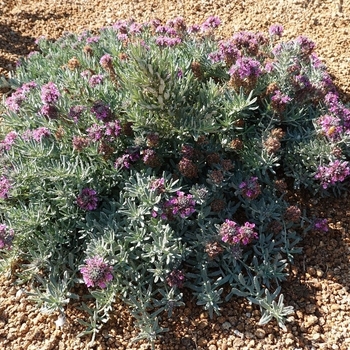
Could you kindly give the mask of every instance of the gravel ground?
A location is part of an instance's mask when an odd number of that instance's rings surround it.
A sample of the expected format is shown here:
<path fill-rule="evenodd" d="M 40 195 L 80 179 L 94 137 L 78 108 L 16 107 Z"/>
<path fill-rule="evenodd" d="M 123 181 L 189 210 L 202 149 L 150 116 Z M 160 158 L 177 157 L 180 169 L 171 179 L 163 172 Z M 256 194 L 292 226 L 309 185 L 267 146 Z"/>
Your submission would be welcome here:
<path fill-rule="evenodd" d="M 295 313 L 287 319 L 287 331 L 283 332 L 273 321 L 262 327 L 257 325 L 260 315 L 258 308 L 238 298 L 223 306 L 222 315 L 210 320 L 206 312 L 196 306 L 189 296 L 185 296 L 186 306 L 178 310 L 172 319 L 162 321 L 161 325 L 171 328 L 158 343 L 156 349 L 187 349 L 231 350 L 236 349 L 350 349 L 350 239 L 349 235 L 350 217 L 350 200 L 346 197 L 333 200 L 322 200 L 315 198 L 303 198 L 300 193 L 292 193 L 292 200 L 307 208 L 310 214 L 328 218 L 331 228 L 329 232 L 321 234 L 309 232 L 303 243 L 303 254 L 296 258 L 295 266 L 291 267 L 289 280 L 284 283 L 283 289 L 287 305 L 294 305 Z M 125 1 L 73 0 L 69 1 L 0 0 L 0 74 L 8 75 L 13 68 L 18 57 L 26 55 L 34 49 L 34 39 L 42 35 L 55 39 L 65 31 L 79 32 L 85 29 L 91 29 L 114 23 L 118 19 L 132 17 L 141 22 L 155 17 L 165 20 L 181 15 L 190 23 L 199 23 L 212 14 L 219 15 L 223 22 L 220 36 L 226 37 L 238 30 L 266 31 L 271 24 L 280 23 L 285 26 L 285 38 L 294 38 L 299 35 L 305 35 L 316 41 L 318 54 L 327 65 L 345 101 L 350 101 L 350 0 L 247 0 L 243 1 L 231 0 L 189 0 L 175 1 L 141 0 Z M 67 308 L 67 321 L 64 327 L 56 327 L 57 314 L 45 315 L 40 313 L 23 292 L 26 287 L 13 286 L 10 278 L 0 276 L 0 348 L 8 350 L 89 349 L 148 349 L 143 343 L 131 344 L 130 340 L 134 335 L 133 321 L 124 305 L 117 304 L 109 322 L 105 326 L 94 345 L 88 345 L 89 338 L 76 338 L 82 328 L 76 320 L 86 316 L 72 305 Z"/>

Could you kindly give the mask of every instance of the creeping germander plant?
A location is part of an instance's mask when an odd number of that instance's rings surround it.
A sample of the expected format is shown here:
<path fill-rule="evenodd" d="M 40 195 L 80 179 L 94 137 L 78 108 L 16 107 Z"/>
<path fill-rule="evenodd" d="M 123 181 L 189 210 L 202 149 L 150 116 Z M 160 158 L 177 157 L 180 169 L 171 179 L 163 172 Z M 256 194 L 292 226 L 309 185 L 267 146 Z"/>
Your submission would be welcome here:
<path fill-rule="evenodd" d="M 242 296 L 261 306 L 263 324 L 274 318 L 284 328 L 284 317 L 293 311 L 284 304 L 280 285 L 287 275 L 287 265 L 293 262 L 303 231 L 310 229 L 327 231 L 327 221 L 322 218 L 306 219 L 300 208 L 285 200 L 287 184 L 322 195 L 340 191 L 346 186 L 350 172 L 349 159 L 350 110 L 342 103 L 325 67 L 314 52 L 315 44 L 305 37 L 283 42 L 281 25 L 272 26 L 267 34 L 242 31 L 223 41 L 215 38 L 215 28 L 221 24 L 218 18 L 210 17 L 201 25 L 187 26 L 182 17 L 163 23 L 157 20 L 140 24 L 133 21 L 120 21 L 95 33 L 67 34 L 54 43 L 39 37 L 38 51 L 21 60 L 11 81 L 14 90 L 4 99 L 0 128 L 0 247 L 3 270 L 17 265 L 18 282 L 32 283 L 34 297 L 45 310 L 59 310 L 62 317 L 71 298 L 80 298 L 72 292 L 77 285 L 84 284 L 95 306 L 82 302 L 81 306 L 91 317 L 84 334 L 95 334 L 108 319 L 116 298 L 129 305 L 140 332 L 135 340 L 146 339 L 152 343 L 165 330 L 158 325 L 158 317 L 170 317 L 175 308 L 181 306 L 184 289 L 190 289 L 197 301 L 210 315 L 219 314 L 222 304 L 233 296 Z"/>

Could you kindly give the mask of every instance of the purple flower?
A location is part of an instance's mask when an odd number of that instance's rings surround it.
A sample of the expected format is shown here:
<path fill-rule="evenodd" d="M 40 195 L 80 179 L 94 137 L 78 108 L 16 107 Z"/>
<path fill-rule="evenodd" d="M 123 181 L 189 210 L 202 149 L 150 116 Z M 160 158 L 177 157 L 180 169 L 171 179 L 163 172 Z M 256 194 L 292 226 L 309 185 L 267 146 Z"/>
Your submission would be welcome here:
<path fill-rule="evenodd" d="M 230 67 L 229 74 L 232 76 L 237 76 L 242 80 L 252 77 L 256 77 L 260 76 L 262 72 L 260 62 L 251 58 L 252 57 L 242 57 L 237 60 L 235 64 Z"/>
<path fill-rule="evenodd" d="M 313 226 L 314 230 L 322 232 L 328 232 L 329 230 L 328 221 L 325 217 L 325 219 L 318 218 L 314 220 Z"/>
<path fill-rule="evenodd" d="M 107 121 L 111 116 L 111 111 L 108 105 L 100 101 L 98 101 L 92 106 L 90 111 L 95 115 L 98 120 Z"/>
<path fill-rule="evenodd" d="M 0 249 L 5 249 L 5 248 L 9 250 L 11 249 L 11 244 L 13 240 L 14 236 L 14 232 L 13 229 L 8 229 L 8 227 L 4 224 L 0 224 Z"/>
<path fill-rule="evenodd" d="M 257 177 L 251 177 L 246 181 L 242 182 L 239 186 L 239 190 L 238 193 L 240 193 L 244 197 L 248 199 L 254 199 L 258 197 L 260 195 L 261 191 L 259 183 Z"/>
<path fill-rule="evenodd" d="M 113 281 L 113 276 L 112 274 L 113 268 L 106 263 L 101 257 L 96 256 L 85 260 L 86 265 L 79 270 L 83 274 L 83 279 L 87 287 L 93 287 L 97 286 L 103 289 L 106 288 L 108 282 Z"/>
<path fill-rule="evenodd" d="M 0 199 L 7 199 L 9 194 L 9 192 L 12 186 L 11 185 L 9 180 L 3 175 L 0 178 Z"/>
<path fill-rule="evenodd" d="M 32 130 L 31 136 L 35 141 L 40 142 L 43 137 L 47 137 L 51 135 L 51 133 L 49 129 L 45 127 L 39 127 L 39 128 Z"/>
<path fill-rule="evenodd" d="M 171 287 L 183 288 L 183 282 L 184 284 L 185 277 L 184 273 L 180 270 L 173 270 L 168 276 L 166 279 L 167 284 Z"/>
<path fill-rule="evenodd" d="M 56 86 L 53 82 L 50 82 L 42 86 L 41 91 L 41 99 L 44 104 L 52 104 L 56 102 L 60 96 L 60 94 Z"/>
<path fill-rule="evenodd" d="M 89 80 L 89 85 L 92 87 L 94 87 L 102 83 L 103 81 L 103 75 L 92 75 Z"/>
<path fill-rule="evenodd" d="M 74 122 L 77 123 L 81 115 L 86 109 L 86 107 L 81 105 L 75 105 L 77 106 L 73 106 L 70 108 L 68 116 L 73 119 Z"/>
<path fill-rule="evenodd" d="M 201 28 L 202 31 L 204 32 L 209 30 L 212 29 L 219 27 L 219 26 L 221 23 L 221 21 L 219 17 L 215 16 L 209 16 L 206 21 L 202 23 Z"/>
<path fill-rule="evenodd" d="M 350 172 L 349 163 L 346 161 L 335 160 L 334 162 L 330 162 L 328 166 L 319 166 L 317 172 L 315 176 L 316 179 L 320 180 L 323 188 L 327 189 L 329 186 L 334 185 L 338 182 L 343 182 L 347 176 L 349 176 Z"/>
<path fill-rule="evenodd" d="M 87 210 L 89 211 L 94 210 L 97 208 L 98 201 L 97 192 L 94 190 L 90 188 L 84 188 L 81 192 L 77 197 L 76 202 L 78 206 L 82 209 Z"/>
<path fill-rule="evenodd" d="M 281 37 L 283 33 L 283 29 L 284 29 L 282 25 L 278 24 L 273 24 L 275 25 L 271 25 L 269 29 L 269 34 L 272 36 L 276 36 Z"/>
<path fill-rule="evenodd" d="M 0 149 L 10 150 L 11 148 L 18 136 L 18 134 L 16 131 L 12 131 L 7 134 L 2 142 L 0 142 Z"/>

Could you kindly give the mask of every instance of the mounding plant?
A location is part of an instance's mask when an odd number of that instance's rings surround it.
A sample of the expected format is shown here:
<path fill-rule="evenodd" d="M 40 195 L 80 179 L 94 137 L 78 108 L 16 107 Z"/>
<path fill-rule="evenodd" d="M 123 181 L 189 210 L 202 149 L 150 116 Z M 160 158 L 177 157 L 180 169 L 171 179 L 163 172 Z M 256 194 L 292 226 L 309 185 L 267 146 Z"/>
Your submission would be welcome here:
<path fill-rule="evenodd" d="M 301 209 L 286 200 L 287 184 L 320 195 L 339 193 L 348 185 L 350 111 L 340 100 L 336 89 L 325 67 L 314 52 L 315 44 L 305 36 L 289 41 L 282 41 L 283 26 L 277 24 L 270 27 L 268 34 L 242 31 L 222 41 L 214 37 L 221 20 L 213 15 L 200 25 L 188 26 L 180 16 L 165 23 L 155 20 L 144 24 L 122 20 L 95 33 L 67 34 L 54 42 L 39 37 L 37 50 L 21 60 L 11 81 L 12 91 L 3 101 L 0 127 L 0 251 L 3 271 L 12 271 L 15 265 L 18 282 L 32 284 L 32 296 L 45 311 L 60 310 L 61 320 L 71 299 L 81 299 L 81 307 L 91 316 L 82 335 L 92 334 L 92 341 L 113 310 L 113 302 L 118 299 L 129 305 L 140 334 L 135 340 L 145 339 L 153 344 L 165 329 L 158 325 L 159 316 L 170 317 L 174 308 L 183 306 L 183 289 L 188 289 L 211 317 L 219 312 L 224 302 L 235 296 L 242 296 L 261 307 L 261 325 L 275 318 L 283 329 L 285 316 L 293 312 L 292 308 L 284 305 L 280 285 L 288 275 L 287 267 L 301 250 L 298 246 L 304 232 L 310 229 L 327 231 L 327 220 L 320 218 L 306 218 Z M 85 284 L 94 306 L 72 291 L 78 284 Z"/>

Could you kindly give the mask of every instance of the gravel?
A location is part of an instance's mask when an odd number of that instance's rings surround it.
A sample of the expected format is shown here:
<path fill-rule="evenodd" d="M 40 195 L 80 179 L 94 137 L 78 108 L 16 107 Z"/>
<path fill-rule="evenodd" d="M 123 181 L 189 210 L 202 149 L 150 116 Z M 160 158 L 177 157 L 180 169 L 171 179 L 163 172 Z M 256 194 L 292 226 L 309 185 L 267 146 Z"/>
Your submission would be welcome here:
<path fill-rule="evenodd" d="M 350 267 L 349 263 L 350 251 L 349 227 L 350 223 L 350 202 L 348 198 L 330 199 L 306 198 L 297 192 L 292 194 L 293 200 L 306 207 L 311 215 L 328 218 L 331 228 L 327 233 L 308 233 L 303 243 L 303 254 L 296 257 L 295 265 L 291 266 L 289 279 L 283 285 L 286 304 L 294 307 L 295 313 L 286 320 L 287 331 L 282 331 L 274 321 L 259 327 L 260 310 L 241 298 L 233 299 L 223 306 L 221 315 L 210 320 L 206 312 L 196 306 L 189 295 L 185 294 L 186 306 L 178 309 L 171 320 L 161 320 L 161 325 L 170 329 L 156 344 L 156 349 L 182 350 L 205 349 L 213 350 L 254 349 L 350 349 Z M 218 36 L 226 37 L 238 30 L 266 31 L 271 24 L 282 23 L 285 29 L 284 36 L 289 39 L 304 34 L 316 42 L 318 54 L 327 66 L 341 92 L 344 101 L 350 101 L 350 0 L 258 0 L 221 0 L 171 1 L 145 0 L 122 1 L 74 0 L 68 1 L 0 0 L 0 74 L 8 76 L 20 55 L 26 55 L 35 48 L 34 39 L 42 35 L 55 39 L 65 31 L 79 32 L 85 29 L 94 29 L 113 23 L 118 19 L 134 18 L 138 21 L 145 21 L 155 17 L 165 20 L 181 15 L 185 18 L 187 23 L 199 23 L 212 14 L 218 15 L 224 22 Z M 8 350 L 90 349 L 148 349 L 144 343 L 131 344 L 131 339 L 136 333 L 130 313 L 124 305 L 117 303 L 109 321 L 103 328 L 94 344 L 89 344 L 89 337 L 76 337 L 84 328 L 78 323 L 77 318 L 86 319 L 86 315 L 71 304 L 67 308 L 65 325 L 59 327 L 58 314 L 43 314 L 29 300 L 26 294 L 30 287 L 14 285 L 10 277 L 3 275 L 0 279 L 0 348 Z"/>

